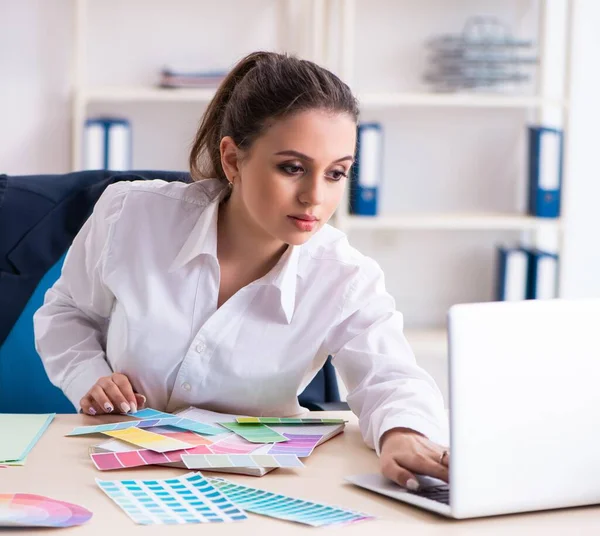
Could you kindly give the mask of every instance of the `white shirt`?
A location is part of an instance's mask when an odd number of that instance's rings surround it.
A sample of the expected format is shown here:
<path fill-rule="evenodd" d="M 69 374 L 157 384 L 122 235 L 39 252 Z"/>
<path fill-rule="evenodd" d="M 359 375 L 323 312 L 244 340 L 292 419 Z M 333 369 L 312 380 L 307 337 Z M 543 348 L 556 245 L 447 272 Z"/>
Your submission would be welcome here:
<path fill-rule="evenodd" d="M 155 181 L 119 182 L 107 188 L 69 249 L 61 275 L 34 316 L 36 346 L 51 381 L 64 391 L 75 407 L 99 378 L 117 371 L 128 376 L 135 390 L 147 397 L 147 406 L 170 412 L 190 405 L 222 412 L 261 416 L 287 416 L 302 413 L 297 398 L 330 355 L 349 392 L 347 402 L 358 417 L 365 442 L 378 450 L 379 437 L 393 427 L 410 427 L 438 442 L 446 442 L 446 428 L 442 397 L 433 380 L 418 366 L 403 334 L 402 317 L 384 286 L 384 278 L 379 265 L 350 246 L 344 234 L 327 224 L 302 246 L 289 246 L 279 262 L 267 275 L 241 289 L 217 309 L 220 274 L 217 252 L 217 208 L 225 189 L 217 179 L 191 183 Z"/>

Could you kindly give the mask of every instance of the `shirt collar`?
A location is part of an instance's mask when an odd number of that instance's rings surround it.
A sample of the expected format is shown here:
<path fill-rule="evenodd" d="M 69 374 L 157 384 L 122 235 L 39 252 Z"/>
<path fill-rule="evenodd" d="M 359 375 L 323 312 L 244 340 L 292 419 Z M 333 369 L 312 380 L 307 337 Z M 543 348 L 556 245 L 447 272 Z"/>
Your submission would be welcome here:
<path fill-rule="evenodd" d="M 203 254 L 213 256 L 216 260 L 217 256 L 217 223 L 219 206 L 222 199 L 227 193 L 227 189 L 213 191 L 213 196 L 209 198 L 207 205 L 196 222 L 189 235 L 169 268 L 169 272 L 173 272 L 182 267 L 198 256 Z"/>
<path fill-rule="evenodd" d="M 273 269 L 258 282 L 262 284 L 269 284 L 279 289 L 280 294 L 281 306 L 288 324 L 290 323 L 294 313 L 295 307 L 298 267 L 300 252 L 300 246 L 289 245 L 288 247 Z"/>
<path fill-rule="evenodd" d="M 217 225 L 219 204 L 228 192 L 225 188 L 214 196 L 200 216 L 171 265 L 168 272 L 172 272 L 184 266 L 195 258 L 201 255 L 209 255 L 217 259 Z M 262 285 L 272 285 L 279 290 L 282 309 L 288 325 L 291 321 L 295 307 L 298 264 L 300 253 L 300 246 L 289 245 L 286 250 L 273 269 L 256 283 Z"/>

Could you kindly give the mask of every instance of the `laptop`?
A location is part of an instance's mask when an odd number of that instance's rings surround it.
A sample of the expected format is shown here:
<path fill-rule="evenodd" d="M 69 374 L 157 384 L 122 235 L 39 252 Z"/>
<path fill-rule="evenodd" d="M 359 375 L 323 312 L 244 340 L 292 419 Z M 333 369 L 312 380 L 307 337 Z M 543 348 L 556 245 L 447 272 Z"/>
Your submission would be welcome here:
<path fill-rule="evenodd" d="M 449 485 L 435 479 L 420 477 L 421 490 L 410 492 L 379 475 L 359 475 L 346 478 L 352 484 L 449 517 L 460 519 L 588 505 L 600 503 L 600 300 L 565 300 L 558 299 L 455 305 L 448 312 L 450 443 L 451 455 Z"/>

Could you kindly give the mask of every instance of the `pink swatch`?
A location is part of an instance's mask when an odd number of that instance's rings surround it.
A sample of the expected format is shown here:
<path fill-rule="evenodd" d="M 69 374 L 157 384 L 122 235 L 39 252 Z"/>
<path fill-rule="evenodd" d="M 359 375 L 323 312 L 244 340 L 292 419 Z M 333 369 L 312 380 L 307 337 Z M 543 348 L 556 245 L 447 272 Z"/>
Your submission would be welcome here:
<path fill-rule="evenodd" d="M 275 444 L 273 446 L 267 453 L 272 455 L 281 454 L 296 454 L 299 458 L 304 457 L 308 457 L 312 452 L 314 448 L 324 436 L 320 435 L 294 434 L 283 433 L 283 435 L 290 440 L 289 441 Z"/>
<path fill-rule="evenodd" d="M 118 452 L 96 453 L 90 455 L 97 469 L 102 471 L 129 468 L 150 465 L 162 464 L 176 462 L 180 462 L 182 454 L 210 454 L 211 452 L 206 445 L 199 445 L 191 449 L 186 449 L 162 453 L 155 452 L 148 449 L 144 449 L 125 452 Z"/>
<path fill-rule="evenodd" d="M 244 439 L 236 434 L 232 434 L 224 439 L 214 443 L 209 446 L 210 452 L 214 454 L 248 454 L 264 446 L 263 444 L 252 443 Z"/>

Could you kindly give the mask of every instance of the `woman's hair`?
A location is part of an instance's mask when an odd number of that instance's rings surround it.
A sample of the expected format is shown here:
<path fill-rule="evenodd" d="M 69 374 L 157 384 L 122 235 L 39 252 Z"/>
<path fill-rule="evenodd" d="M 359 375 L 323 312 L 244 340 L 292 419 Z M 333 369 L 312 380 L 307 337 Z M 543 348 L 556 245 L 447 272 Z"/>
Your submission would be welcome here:
<path fill-rule="evenodd" d="M 189 160 L 191 176 L 195 181 L 207 178 L 217 178 L 222 181 L 227 181 L 221 162 L 220 143 L 223 137 L 230 136 L 239 148 L 247 150 L 269 125 L 271 121 L 304 111 L 317 109 L 335 113 L 348 113 L 356 123 L 358 119 L 358 104 L 349 87 L 334 74 L 312 62 L 283 54 L 271 52 L 254 52 L 243 58 L 224 79 L 207 108 L 195 137 Z"/>

